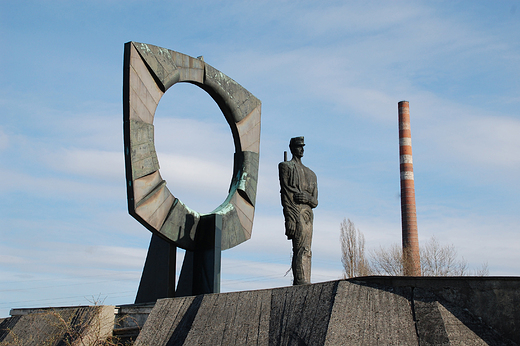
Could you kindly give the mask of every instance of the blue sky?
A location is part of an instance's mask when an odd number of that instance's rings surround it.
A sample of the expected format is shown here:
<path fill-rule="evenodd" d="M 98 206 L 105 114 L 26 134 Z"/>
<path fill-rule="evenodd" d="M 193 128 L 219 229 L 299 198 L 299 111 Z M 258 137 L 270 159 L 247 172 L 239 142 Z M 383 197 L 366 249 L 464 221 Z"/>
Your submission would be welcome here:
<path fill-rule="evenodd" d="M 122 67 L 124 42 L 134 41 L 152 44 L 197 57 L 203 54 L 205 61 L 234 79 L 262 101 L 261 159 L 256 213 L 252 239 L 223 253 L 222 292 L 290 285 L 290 244 L 284 236 L 277 171 L 291 137 L 304 135 L 307 146 L 303 162 L 318 174 L 319 205 L 315 212 L 313 248 L 313 283 L 341 278 L 339 226 L 343 218 L 350 218 L 365 235 L 368 249 L 400 242 L 401 232 L 400 219 L 397 103 L 403 99 L 410 102 L 419 238 L 422 243 L 434 235 L 442 244 L 452 244 L 474 270 L 487 261 L 491 275 L 520 275 L 520 183 L 520 1 L 359 1 L 109 1 L 1 1 L 0 11 L 0 169 L 0 317 L 8 316 L 10 308 L 87 304 L 94 299 L 109 304 L 133 303 L 151 234 L 127 214 L 122 141 Z M 164 95 L 156 113 L 156 143 L 162 173 L 171 191 L 190 207 L 200 212 L 208 212 L 225 200 L 232 170 L 233 145 L 230 130 L 216 105 L 205 92 L 189 84 L 177 84 Z"/>

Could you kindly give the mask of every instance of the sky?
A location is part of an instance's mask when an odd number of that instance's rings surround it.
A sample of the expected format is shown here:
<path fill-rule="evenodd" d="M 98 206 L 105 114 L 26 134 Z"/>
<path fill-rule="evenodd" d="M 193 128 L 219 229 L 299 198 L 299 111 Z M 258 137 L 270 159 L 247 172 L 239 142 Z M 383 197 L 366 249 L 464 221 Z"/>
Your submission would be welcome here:
<path fill-rule="evenodd" d="M 312 282 L 332 281 L 342 277 L 339 231 L 344 217 L 352 220 L 365 236 L 367 250 L 400 243 L 401 237 L 397 102 L 410 101 L 411 124 L 419 238 L 421 245 L 433 236 L 442 244 L 453 245 L 472 271 L 487 263 L 490 276 L 520 276 L 520 135 L 520 1 L 213 1 L 140 1 L 136 0 L 70 1 L 0 1 L 0 145 L 0 317 L 7 317 L 11 308 L 103 304 L 130 304 L 134 301 L 151 234 L 127 213 L 122 128 L 122 82 L 124 42 L 132 41 L 148 43 L 198 57 L 238 82 L 263 102 L 258 192 L 252 239 L 222 253 L 222 292 L 290 286 L 291 243 L 285 238 L 277 169 L 291 137 L 306 136 L 303 162 L 318 176 L 319 206 L 315 209 Z M 229 127 L 213 99 L 197 86 L 180 83 L 169 89 L 159 104 L 155 118 L 155 139 L 162 175 L 172 193 L 191 208 L 201 212 L 210 212 L 225 200 L 231 178 L 234 147 Z M 179 267 L 184 253 L 178 252 Z"/>

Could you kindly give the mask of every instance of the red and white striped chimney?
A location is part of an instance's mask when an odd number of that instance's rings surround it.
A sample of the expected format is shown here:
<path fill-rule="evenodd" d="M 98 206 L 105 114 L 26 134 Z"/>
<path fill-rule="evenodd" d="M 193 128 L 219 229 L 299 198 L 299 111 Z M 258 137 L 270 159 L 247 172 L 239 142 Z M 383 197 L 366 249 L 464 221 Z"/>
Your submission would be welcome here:
<path fill-rule="evenodd" d="M 421 276 L 421 272 L 417 224 L 415 194 L 412 153 L 411 136 L 409 106 L 409 101 L 402 101 L 398 103 L 399 129 L 400 176 L 401 195 L 402 233 L 403 257 L 403 263 L 404 275 L 409 276 Z"/>

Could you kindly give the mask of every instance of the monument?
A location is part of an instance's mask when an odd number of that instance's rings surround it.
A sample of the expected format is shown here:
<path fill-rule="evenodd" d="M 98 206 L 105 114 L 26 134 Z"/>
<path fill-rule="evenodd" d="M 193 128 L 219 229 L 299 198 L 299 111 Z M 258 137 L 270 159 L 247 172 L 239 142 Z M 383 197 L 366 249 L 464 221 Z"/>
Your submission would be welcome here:
<path fill-rule="evenodd" d="M 259 158 L 260 136 L 261 102 L 248 91 L 232 79 L 203 61 L 175 51 L 143 43 L 129 42 L 125 44 L 123 92 L 124 144 L 128 207 L 129 213 L 153 234 L 135 303 L 151 302 L 161 298 L 208 293 L 218 293 L 220 289 L 220 253 L 251 238 L 255 206 Z M 163 94 L 177 82 L 191 83 L 205 90 L 217 103 L 231 129 L 235 147 L 233 173 L 228 195 L 225 201 L 209 214 L 201 214 L 189 208 L 171 193 L 160 174 L 159 159 L 155 151 L 153 122 L 156 108 Z M 185 249 L 186 253 L 177 288 L 175 288 L 176 247 Z"/>
<path fill-rule="evenodd" d="M 292 160 L 278 164 L 286 234 L 293 243 L 293 269 L 295 286 L 217 294 L 219 290 L 220 251 L 237 245 L 250 238 L 255 205 L 260 129 L 260 101 L 231 79 L 199 59 L 151 45 L 130 42 L 125 45 L 124 76 L 124 143 L 129 212 L 153 234 L 136 302 L 151 302 L 146 304 L 18 308 L 12 309 L 8 318 L 0 318 L 0 345 L 183 345 L 412 345 L 520 345 L 520 277 L 411 277 L 383 276 L 361 277 L 306 285 L 310 280 L 313 210 L 318 204 L 316 175 L 301 163 L 304 151 L 304 137 L 290 139 Z M 234 170 L 227 200 L 210 214 L 200 214 L 190 209 L 171 194 L 159 172 L 159 162 L 154 146 L 153 120 L 156 106 L 166 90 L 177 82 L 193 83 L 208 92 L 218 104 L 230 126 L 235 142 Z M 409 120 L 408 101 L 399 104 L 402 189 L 406 211 L 415 213 Z M 178 288 L 175 292 L 175 254 L 177 245 L 187 250 Z M 414 239 L 413 223 L 408 220 L 407 238 Z M 155 300 L 175 295 L 190 295 L 176 298 Z"/>
<path fill-rule="evenodd" d="M 293 252 L 292 259 L 293 285 L 309 284 L 311 275 L 311 247 L 313 228 L 313 213 L 312 209 L 318 205 L 318 195 L 317 180 L 316 176 L 312 170 L 302 164 L 301 160 L 304 152 L 304 136 L 291 138 L 289 146 L 292 154 L 292 159 L 288 162 L 285 157 L 283 162 L 279 163 L 279 177 L 281 189 L 281 201 L 283 208 L 283 212 L 285 219 L 285 233 L 288 239 L 292 241 Z"/>

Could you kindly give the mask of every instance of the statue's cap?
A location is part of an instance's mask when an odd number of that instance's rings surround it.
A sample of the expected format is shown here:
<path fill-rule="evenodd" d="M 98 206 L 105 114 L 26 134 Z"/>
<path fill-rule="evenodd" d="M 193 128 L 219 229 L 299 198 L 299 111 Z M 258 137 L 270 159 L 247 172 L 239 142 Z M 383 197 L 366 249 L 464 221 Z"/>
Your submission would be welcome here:
<path fill-rule="evenodd" d="M 304 136 L 298 136 L 300 137 L 295 137 L 290 139 L 290 143 L 289 145 L 290 147 L 297 146 L 305 146 L 304 141 Z"/>

